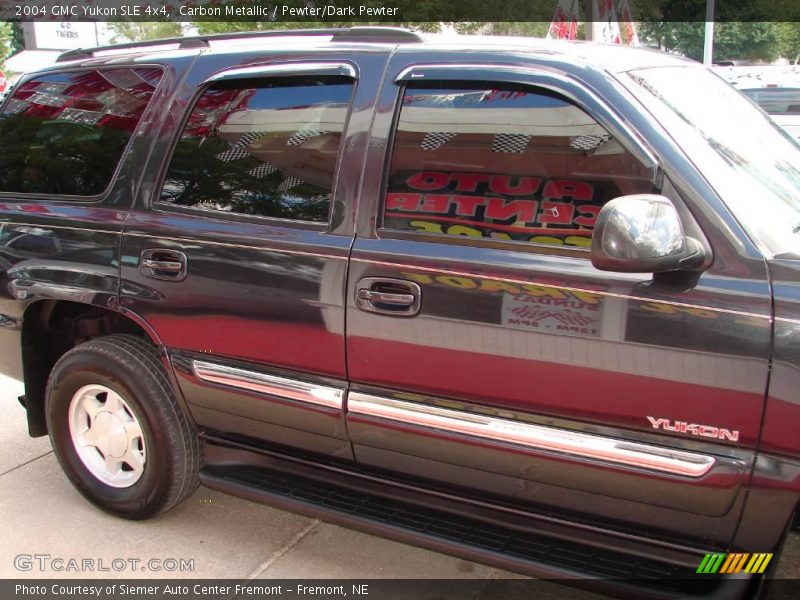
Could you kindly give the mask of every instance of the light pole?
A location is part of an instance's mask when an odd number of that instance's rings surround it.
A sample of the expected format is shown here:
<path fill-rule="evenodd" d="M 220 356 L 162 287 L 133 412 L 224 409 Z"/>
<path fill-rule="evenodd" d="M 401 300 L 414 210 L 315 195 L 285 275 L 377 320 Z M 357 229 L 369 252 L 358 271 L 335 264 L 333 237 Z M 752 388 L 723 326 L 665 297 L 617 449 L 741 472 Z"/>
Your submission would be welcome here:
<path fill-rule="evenodd" d="M 584 0 L 584 9 L 585 19 L 584 23 L 585 31 L 585 39 L 588 41 L 596 41 L 598 37 L 597 32 L 597 25 L 596 23 L 597 19 L 596 4 L 594 0 Z"/>
<path fill-rule="evenodd" d="M 706 0 L 706 7 L 705 30 L 703 64 L 706 66 L 711 66 L 713 62 L 713 48 L 714 26 L 714 0 Z"/>

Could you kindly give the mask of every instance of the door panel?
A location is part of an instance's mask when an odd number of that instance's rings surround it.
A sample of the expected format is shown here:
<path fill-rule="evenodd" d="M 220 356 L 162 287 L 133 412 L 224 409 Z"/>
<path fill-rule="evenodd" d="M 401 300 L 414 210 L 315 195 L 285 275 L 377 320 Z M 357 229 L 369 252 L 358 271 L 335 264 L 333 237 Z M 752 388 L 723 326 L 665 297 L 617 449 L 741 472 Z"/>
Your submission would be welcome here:
<path fill-rule="evenodd" d="M 398 120 L 401 131 L 391 138 L 391 115 L 376 120 L 376 137 L 394 141 L 374 151 L 390 157 L 389 175 L 372 183 L 378 221 L 364 222 L 354 245 L 348 281 L 348 365 L 352 388 L 347 418 L 357 460 L 364 465 L 454 486 L 466 494 L 489 496 L 542 511 L 649 530 L 665 538 L 678 534 L 701 543 L 730 541 L 742 508 L 763 405 L 769 347 L 769 293 L 762 261 L 749 257 L 704 219 L 701 225 L 720 260 L 695 279 L 601 272 L 592 267 L 585 249 L 599 205 L 613 196 L 645 190 L 647 166 L 636 167 L 630 145 L 596 129 L 597 122 L 550 88 L 520 89 L 518 77 L 510 87 L 497 83 L 454 91 L 452 81 L 426 82 L 420 99 L 406 97 Z M 420 286 L 420 311 L 411 318 L 375 314 L 359 308 L 356 287 L 364 278 L 392 278 Z M 398 102 L 403 92 L 396 85 L 383 91 L 382 106 Z M 666 181 L 661 191 L 682 207 L 683 197 Z M 502 114 L 518 102 L 519 114 Z M 419 109 L 404 119 L 405 106 Z"/>
<path fill-rule="evenodd" d="M 242 52 L 200 64 L 183 93 L 191 109 L 171 157 L 162 157 L 165 184 L 154 188 L 154 206 L 135 209 L 126 223 L 122 255 L 123 305 L 150 324 L 170 353 L 182 391 L 199 426 L 214 435 L 235 436 L 251 443 L 277 443 L 350 460 L 352 455 L 344 428 L 342 405 L 345 382 L 343 289 L 353 230 L 343 222 L 343 205 L 351 203 L 349 185 L 334 186 L 337 172 L 357 181 L 363 159 L 363 115 L 371 110 L 369 85 L 358 82 L 359 75 L 368 75 L 370 82 L 385 59 L 375 56 L 361 64 L 330 54 L 320 58 Z M 146 284 L 151 291 L 146 297 L 125 289 L 127 284 Z M 320 403 L 317 391 L 331 401 Z"/>
<path fill-rule="evenodd" d="M 699 461 L 710 460 L 714 466 L 700 477 L 597 460 L 592 452 L 562 453 L 508 443 L 497 430 L 494 440 L 459 431 L 451 425 L 438 428 L 422 421 L 404 423 L 348 408 L 348 428 L 359 462 L 381 468 L 393 464 L 407 474 L 431 479 L 430 461 L 441 463 L 436 472 L 449 472 L 445 464 L 455 467 L 446 481 L 486 493 L 507 495 L 511 500 L 550 510 L 571 510 L 642 526 L 661 522 L 660 509 L 677 510 L 696 517 L 671 523 L 691 538 L 708 529 L 725 538 L 733 533 L 732 509 L 740 510 L 746 477 L 758 431 L 766 364 L 756 353 L 758 336 L 767 333 L 760 320 L 704 307 L 701 319 L 675 311 L 696 309 L 634 294 L 642 282 L 623 283 L 599 272 L 592 278 L 576 275 L 575 261 L 549 257 L 528 269 L 510 269 L 491 260 L 491 254 L 510 263 L 517 262 L 506 253 L 459 248 L 466 257 L 459 270 L 436 255 L 441 244 L 383 240 L 358 240 L 349 274 L 354 282 L 363 277 L 405 278 L 418 283 L 422 291 L 421 314 L 409 320 L 361 312 L 352 301 L 348 322 L 349 367 L 354 390 L 411 403 L 424 415 L 441 406 L 464 415 L 489 415 L 507 422 L 545 426 L 557 434 L 587 433 L 603 441 L 644 443 L 652 453 L 687 452 Z M 738 443 L 661 430 L 657 434 L 647 416 L 697 424 L 717 424 L 738 433 Z M 571 325 L 538 330 L 555 317 L 521 319 L 509 314 L 509 304 L 558 315 L 592 314 L 594 321 L 577 332 Z M 572 492 L 588 492 L 627 502 L 586 505 L 569 500 Z M 731 348 L 730 330 L 748 335 L 740 355 L 715 353 L 715 348 Z M 481 471 L 512 478 L 504 485 L 476 476 Z M 708 344 L 704 350 L 689 347 L 701 327 Z M 567 285 L 555 286 L 553 268 L 561 262 Z M 393 257 L 414 255 L 416 264 L 392 264 Z M 402 455 L 386 463 L 384 451 L 389 449 Z M 463 468 L 474 471 L 468 480 L 460 474 Z M 449 268 L 431 269 L 437 260 Z M 600 292 L 598 282 L 605 280 L 607 291 Z M 698 516 L 709 518 L 700 528 Z M 684 346 L 669 345 L 682 338 Z M 630 502 L 640 505 L 632 512 Z"/>
<path fill-rule="evenodd" d="M 166 346 L 288 368 L 342 377 L 344 371 L 341 302 L 332 292 L 343 281 L 349 243 L 347 238 L 285 227 L 219 221 L 215 223 L 213 217 L 156 213 L 152 215 L 132 215 L 127 222 L 123 268 L 129 275 L 124 279 L 147 287 L 145 294 L 127 290 L 122 303 L 145 317 Z M 182 281 L 151 277 L 142 266 L 142 254 L 156 248 L 186 255 L 187 277 Z"/>
<path fill-rule="evenodd" d="M 254 373 L 277 367 L 296 380 L 315 374 L 341 379 L 344 371 L 342 298 L 334 293 L 343 285 L 349 239 L 310 231 L 226 221 L 192 215 L 140 214 L 128 218 L 123 249 L 123 307 L 134 312 L 147 321 L 170 352 L 183 393 L 199 425 L 222 434 L 235 433 L 270 440 L 267 423 L 310 431 L 321 428 L 339 437 L 334 454 L 349 454 L 341 425 L 341 411 L 286 398 L 200 380 L 190 369 L 179 369 L 179 356 L 188 353 L 212 363 L 241 367 Z M 141 253 L 156 247 L 186 255 L 187 276 L 181 281 L 149 277 L 141 266 Z M 261 428 L 222 418 L 230 414 L 265 423 Z M 329 443 L 319 445 L 319 451 L 327 450 Z"/>

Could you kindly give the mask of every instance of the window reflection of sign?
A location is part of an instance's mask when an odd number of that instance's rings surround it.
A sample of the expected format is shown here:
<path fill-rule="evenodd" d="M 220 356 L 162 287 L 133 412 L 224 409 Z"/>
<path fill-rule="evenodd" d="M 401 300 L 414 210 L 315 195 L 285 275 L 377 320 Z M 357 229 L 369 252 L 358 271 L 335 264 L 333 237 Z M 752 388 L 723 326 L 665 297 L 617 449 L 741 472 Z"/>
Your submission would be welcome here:
<path fill-rule="evenodd" d="M 536 297 L 546 297 L 561 300 L 575 298 L 580 302 L 585 304 L 598 305 L 603 300 L 602 288 L 598 287 L 596 293 L 592 291 L 575 290 L 559 287 L 557 281 L 545 286 L 546 277 L 540 278 L 540 283 L 505 280 L 498 278 L 490 278 L 449 275 L 433 275 L 425 273 L 403 271 L 402 276 L 418 283 L 426 285 L 436 285 L 463 290 L 474 290 L 491 293 L 499 293 L 515 295 L 526 294 Z"/>
<path fill-rule="evenodd" d="M 157 87 L 162 74 L 161 69 L 153 67 L 125 68 L 110 67 L 42 75 L 16 86 L 0 115 L 0 139 L 14 139 L 14 144 L 0 144 L 0 190 L 10 192 L 87 196 L 98 195 L 107 188 L 124 150 Z"/>
<path fill-rule="evenodd" d="M 494 89 L 487 90 L 457 91 L 444 92 L 436 91 L 429 93 L 418 91 L 404 95 L 403 105 L 415 105 L 451 108 L 461 108 L 467 106 L 472 107 L 476 106 L 480 107 L 486 103 L 509 100 L 525 100 L 535 99 L 535 96 L 526 92 Z"/>
<path fill-rule="evenodd" d="M 16 89 L 12 99 L 4 110 L 4 114 L 32 117 L 44 120 L 68 121 L 110 129 L 116 129 L 133 132 L 161 77 L 161 69 L 147 68 L 93 70 L 66 76 L 52 75 L 27 81 Z"/>
<path fill-rule="evenodd" d="M 595 202 L 597 184 L 571 179 L 547 179 L 542 177 L 504 174 L 425 172 L 395 174 L 387 195 L 385 211 L 386 226 L 427 232 L 578 246 L 588 246 L 601 205 Z"/>
<path fill-rule="evenodd" d="M 602 299 L 596 302 L 587 303 L 573 297 L 559 299 L 546 296 L 534 296 L 527 294 L 511 294 L 507 293 L 503 295 L 502 312 L 502 325 L 507 327 L 551 333 L 577 335 L 591 337 L 600 337 L 602 314 Z"/>
<path fill-rule="evenodd" d="M 161 201 L 213 211 L 319 222 L 324 222 L 328 218 L 336 159 L 353 85 L 315 80 L 297 81 L 292 85 L 265 82 L 263 86 L 240 88 L 221 87 L 208 89 L 196 103 L 173 155 L 162 190 Z"/>

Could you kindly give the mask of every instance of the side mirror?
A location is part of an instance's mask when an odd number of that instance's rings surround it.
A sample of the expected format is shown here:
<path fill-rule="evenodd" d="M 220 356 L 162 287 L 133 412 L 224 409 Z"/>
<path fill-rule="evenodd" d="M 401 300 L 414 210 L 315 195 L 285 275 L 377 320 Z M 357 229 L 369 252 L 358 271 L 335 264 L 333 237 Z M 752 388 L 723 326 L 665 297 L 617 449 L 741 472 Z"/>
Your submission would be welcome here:
<path fill-rule="evenodd" d="M 699 269 L 706 261 L 706 253 L 702 244 L 696 240 L 685 235 L 679 214 L 668 198 L 652 194 L 638 194 L 618 197 L 605 204 L 599 213 L 592 238 L 591 262 L 597 269 L 620 272 L 657 272 Z"/>

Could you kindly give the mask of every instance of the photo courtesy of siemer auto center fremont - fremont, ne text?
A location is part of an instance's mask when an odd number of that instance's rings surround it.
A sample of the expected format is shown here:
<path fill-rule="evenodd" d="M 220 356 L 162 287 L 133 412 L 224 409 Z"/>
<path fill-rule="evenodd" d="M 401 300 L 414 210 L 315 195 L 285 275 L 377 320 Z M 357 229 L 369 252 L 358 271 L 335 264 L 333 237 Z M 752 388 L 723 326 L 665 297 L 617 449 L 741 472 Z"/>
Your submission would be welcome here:
<path fill-rule="evenodd" d="M 37 600 L 370 598 L 374 600 L 795 600 L 800 594 L 800 4 L 792 0 L 366 0 L 0 0 L 0 567 L 0 598 Z"/>

